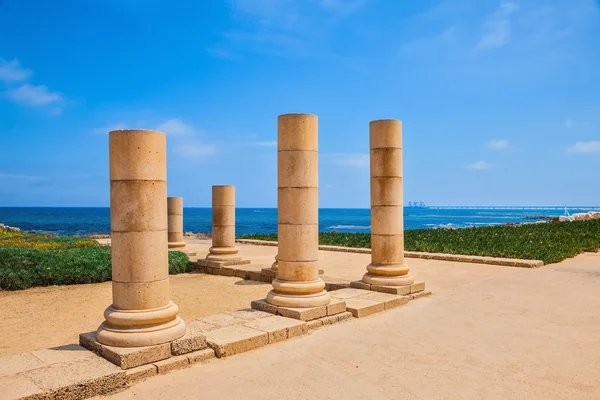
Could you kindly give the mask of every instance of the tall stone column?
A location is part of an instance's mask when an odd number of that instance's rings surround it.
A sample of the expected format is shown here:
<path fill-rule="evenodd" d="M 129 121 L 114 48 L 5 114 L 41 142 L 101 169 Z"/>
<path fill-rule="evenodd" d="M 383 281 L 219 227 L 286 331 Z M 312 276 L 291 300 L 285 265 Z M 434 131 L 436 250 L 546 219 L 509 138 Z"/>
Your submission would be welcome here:
<path fill-rule="evenodd" d="M 212 245 L 205 261 L 236 263 L 240 262 L 242 258 L 235 244 L 235 187 L 227 185 L 217 185 L 212 187 Z"/>
<path fill-rule="evenodd" d="M 382 286 L 401 286 L 412 285 L 414 281 L 404 260 L 403 192 L 402 163 L 402 123 L 398 120 L 377 120 L 370 122 L 370 158 L 371 220 L 371 262 L 367 268 L 367 272 L 362 279 L 367 284 Z"/>
<path fill-rule="evenodd" d="M 324 290 L 325 284 L 319 277 L 318 254 L 318 117 L 310 114 L 286 114 L 278 116 L 278 263 L 277 278 L 272 282 L 273 290 L 269 292 L 266 301 L 275 306 L 302 308 L 322 306 L 330 303 L 330 295 Z"/>
<path fill-rule="evenodd" d="M 183 197 L 168 197 L 167 200 L 168 228 L 168 248 L 173 249 L 186 248 L 186 243 L 183 237 Z"/>
<path fill-rule="evenodd" d="M 178 315 L 178 307 L 170 299 L 167 238 L 166 138 L 164 133 L 145 130 L 116 130 L 109 133 L 110 195 L 112 265 L 112 289 L 113 301 L 104 314 L 106 321 L 98 328 L 96 336 L 99 343 L 122 347 L 139 347 L 165 343 L 179 338 L 185 334 L 185 324 Z"/>

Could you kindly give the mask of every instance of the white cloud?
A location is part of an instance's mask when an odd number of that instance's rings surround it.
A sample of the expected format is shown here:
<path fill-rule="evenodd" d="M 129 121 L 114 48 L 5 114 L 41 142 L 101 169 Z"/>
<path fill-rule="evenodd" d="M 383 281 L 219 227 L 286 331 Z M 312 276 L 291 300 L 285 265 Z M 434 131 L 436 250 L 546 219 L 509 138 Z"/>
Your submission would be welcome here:
<path fill-rule="evenodd" d="M 576 142 L 574 145 L 567 147 L 567 152 L 574 154 L 600 154 L 600 141 L 589 141 L 585 142 Z"/>
<path fill-rule="evenodd" d="M 368 167 L 370 163 L 370 159 L 369 154 L 357 153 L 341 153 L 337 154 L 324 154 L 320 155 L 327 160 L 332 164 L 341 166 L 360 167 Z"/>
<path fill-rule="evenodd" d="M 250 145 L 262 147 L 277 147 L 277 141 L 260 141 L 258 142 L 254 142 L 250 143 Z"/>
<path fill-rule="evenodd" d="M 484 23 L 484 33 L 477 44 L 475 49 L 484 50 L 501 47 L 507 43 L 510 37 L 511 26 L 511 22 L 510 18 L 512 14 L 519 10 L 518 4 L 508 1 L 503 0 L 491 16 Z"/>
<path fill-rule="evenodd" d="M 486 170 L 492 168 L 494 165 L 485 161 L 479 161 L 474 163 L 473 163 L 466 166 L 466 169 L 473 170 Z"/>
<path fill-rule="evenodd" d="M 565 127 L 569 129 L 575 126 L 576 122 L 575 121 L 571 119 L 567 119 L 565 122 Z"/>
<path fill-rule="evenodd" d="M 191 135 L 195 133 L 194 129 L 190 125 L 186 124 L 179 118 L 172 118 L 157 126 L 156 130 L 163 132 L 169 135 Z"/>
<path fill-rule="evenodd" d="M 7 82 L 16 82 L 25 80 L 31 76 L 31 71 L 23 68 L 20 64 L 18 60 L 7 61 L 1 58 L 0 59 L 0 80 Z"/>
<path fill-rule="evenodd" d="M 41 106 L 63 102 L 63 96 L 57 92 L 50 92 L 46 86 L 42 85 L 34 85 L 26 84 L 17 88 L 9 90 L 5 92 L 6 96 L 14 102 L 20 104 L 34 106 Z"/>
<path fill-rule="evenodd" d="M 494 140 L 490 141 L 487 145 L 487 148 L 494 150 L 500 150 L 507 149 L 509 146 L 509 141 L 507 140 L 502 139 L 500 140 Z"/>

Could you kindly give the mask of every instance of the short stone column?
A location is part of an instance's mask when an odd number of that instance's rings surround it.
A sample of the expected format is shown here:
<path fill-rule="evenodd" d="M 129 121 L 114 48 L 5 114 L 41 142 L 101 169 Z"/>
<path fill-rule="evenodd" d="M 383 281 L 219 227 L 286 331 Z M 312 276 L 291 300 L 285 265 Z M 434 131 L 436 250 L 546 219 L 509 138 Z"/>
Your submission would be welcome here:
<path fill-rule="evenodd" d="M 399 286 L 412 285 L 414 281 L 404 260 L 403 191 L 402 156 L 402 123 L 398 120 L 379 120 L 370 122 L 370 158 L 371 224 L 371 262 L 367 267 L 367 272 L 363 277 L 363 282 L 373 285 L 390 286 Z"/>
<path fill-rule="evenodd" d="M 183 197 L 168 197 L 167 200 L 168 228 L 168 249 L 178 249 L 185 248 L 186 244 L 183 237 Z"/>
<path fill-rule="evenodd" d="M 164 133 L 145 130 L 116 130 L 109 133 L 111 238 L 112 256 L 112 293 L 113 301 L 104 314 L 106 321 L 97 329 L 96 338 L 102 344 L 121 347 L 139 347 L 165 343 L 182 337 L 186 331 L 185 324 L 178 315 L 178 307 L 170 299 L 168 256 L 166 165 L 166 137 Z"/>
<path fill-rule="evenodd" d="M 212 245 L 205 260 L 198 261 L 202 265 L 211 267 L 244 264 L 250 263 L 250 260 L 243 260 L 235 243 L 235 186 L 227 185 L 216 185 L 212 187 Z"/>
<path fill-rule="evenodd" d="M 273 288 L 265 300 L 274 306 L 302 308 L 323 306 L 330 303 L 330 295 L 324 290 L 325 284 L 319 277 L 318 252 L 318 117 L 310 114 L 286 114 L 278 116 L 278 263 L 277 278 L 272 282 Z"/>

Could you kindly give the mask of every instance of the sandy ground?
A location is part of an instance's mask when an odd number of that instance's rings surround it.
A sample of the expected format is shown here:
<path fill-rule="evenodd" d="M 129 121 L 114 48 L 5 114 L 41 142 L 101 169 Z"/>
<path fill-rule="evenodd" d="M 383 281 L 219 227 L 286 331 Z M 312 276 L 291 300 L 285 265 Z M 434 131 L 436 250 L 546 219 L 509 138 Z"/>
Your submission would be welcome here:
<path fill-rule="evenodd" d="M 416 279 L 425 281 L 434 295 L 377 315 L 324 328 L 302 337 L 222 360 L 218 360 L 150 379 L 114 396 L 118 399 L 134 398 L 287 399 L 381 399 L 600 399 L 600 377 L 600 253 L 591 253 L 538 269 L 528 269 L 416 259 L 406 259 Z M 0 356 L 76 342 L 78 333 L 95 329 L 102 320 L 102 312 L 110 302 L 110 283 L 32 289 L 27 291 L 0 293 Z M 247 307 L 251 300 L 264 297 L 271 286 L 229 277 L 188 274 L 172 277 L 172 295 L 184 319 Z M 369 261 L 370 255 L 321 251 L 319 256 L 326 275 L 350 279 L 359 279 Z M 254 261 L 255 268 L 271 264 L 277 251 L 275 247 L 239 245 L 243 254 Z M 210 242 L 198 240 L 189 245 L 202 256 L 208 249 Z"/>
<path fill-rule="evenodd" d="M 111 282 L 98 284 L 44 287 L 15 292 L 0 292 L 0 357 L 78 342 L 78 334 L 95 330 L 103 320 L 104 309 L 111 303 Z M 263 298 L 271 288 L 270 284 L 247 281 L 238 278 L 197 274 L 182 274 L 171 277 L 172 300 L 180 307 L 180 315 L 185 321 L 199 317 L 249 307 L 251 300 Z"/>
<path fill-rule="evenodd" d="M 600 295 L 600 254 L 594 253 L 535 270 L 411 259 L 414 275 L 426 280 L 434 295 L 384 313 L 320 329 L 308 335 L 222 360 L 218 360 L 150 379 L 112 397 L 116 399 L 142 398 L 213 399 L 442 399 L 600 399 Z M 364 264 L 363 256 L 327 252 L 322 258 L 331 263 L 323 268 L 350 274 Z"/>

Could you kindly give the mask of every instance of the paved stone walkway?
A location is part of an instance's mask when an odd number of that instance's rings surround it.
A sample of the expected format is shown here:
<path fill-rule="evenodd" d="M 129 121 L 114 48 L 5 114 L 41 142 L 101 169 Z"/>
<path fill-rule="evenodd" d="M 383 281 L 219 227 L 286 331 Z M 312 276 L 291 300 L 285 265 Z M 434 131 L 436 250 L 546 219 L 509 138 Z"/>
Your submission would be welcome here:
<path fill-rule="evenodd" d="M 311 334 L 247 353 L 151 378 L 112 397 L 118 399 L 139 398 L 216 399 L 452 399 L 600 399 L 600 253 L 592 253 L 536 270 L 482 265 L 420 260 L 414 272 L 418 279 L 426 281 L 433 295 L 402 307 L 369 317 L 319 329 Z M 338 254 L 333 263 L 328 264 L 328 253 L 324 252 L 321 264 L 327 274 L 355 279 L 361 264 L 368 261 L 368 255 L 350 254 L 346 267 Z M 264 261 L 273 256 L 261 250 Z"/>

